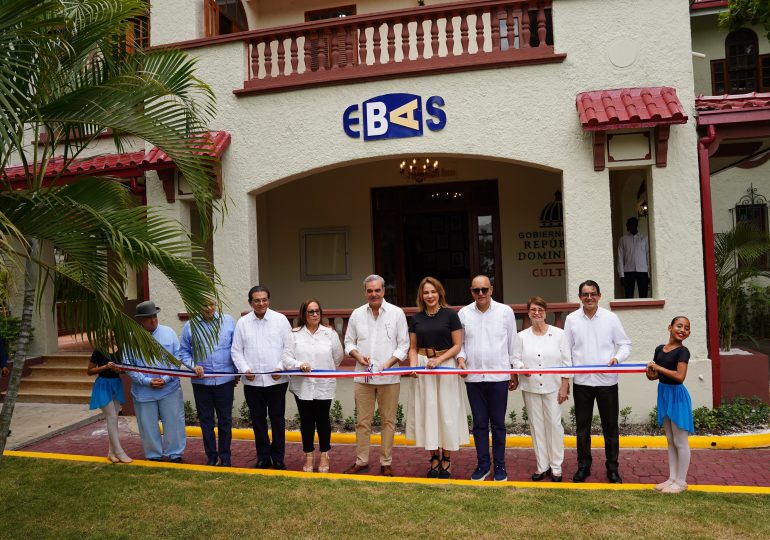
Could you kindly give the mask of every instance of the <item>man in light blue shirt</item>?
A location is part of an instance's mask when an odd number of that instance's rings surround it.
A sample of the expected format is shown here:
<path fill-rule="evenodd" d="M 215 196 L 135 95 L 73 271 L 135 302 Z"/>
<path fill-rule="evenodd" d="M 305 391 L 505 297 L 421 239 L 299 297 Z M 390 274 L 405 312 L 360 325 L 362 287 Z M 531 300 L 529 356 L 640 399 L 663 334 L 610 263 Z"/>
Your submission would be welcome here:
<path fill-rule="evenodd" d="M 201 427 L 204 447 L 207 458 L 207 465 L 231 467 L 232 411 L 236 381 L 234 376 L 199 378 L 191 380 L 197 412 Z M 192 333 L 190 321 L 185 324 L 180 337 L 180 352 L 179 359 L 186 365 L 195 365 L 202 368 L 205 372 L 228 373 L 235 373 L 236 369 L 231 358 L 231 349 L 235 323 L 232 317 L 216 312 L 216 304 L 212 300 L 199 317 L 204 328 L 211 329 L 217 320 L 219 324 L 216 343 L 212 351 L 202 343 L 197 345 L 208 351 L 205 356 L 193 358 L 193 342 L 196 338 Z M 217 451 L 217 440 L 214 430 L 214 415 L 216 411 L 219 445 Z"/>
<path fill-rule="evenodd" d="M 158 461 L 167 456 L 172 462 L 181 463 L 186 441 L 183 396 L 179 378 L 165 375 L 161 376 L 128 371 L 132 383 L 131 391 L 141 440 L 146 458 L 153 461 Z M 168 352 L 178 358 L 179 354 L 179 341 L 175 332 L 170 327 L 159 325 L 157 314 L 160 310 L 153 301 L 146 301 L 137 305 L 135 317 L 141 326 Z M 128 351 L 126 355 L 126 363 L 138 366 L 150 366 L 154 364 Z M 199 367 L 194 370 L 199 377 L 203 374 L 203 370 Z M 159 418 L 163 424 L 163 432 L 162 436 L 158 424 Z"/>

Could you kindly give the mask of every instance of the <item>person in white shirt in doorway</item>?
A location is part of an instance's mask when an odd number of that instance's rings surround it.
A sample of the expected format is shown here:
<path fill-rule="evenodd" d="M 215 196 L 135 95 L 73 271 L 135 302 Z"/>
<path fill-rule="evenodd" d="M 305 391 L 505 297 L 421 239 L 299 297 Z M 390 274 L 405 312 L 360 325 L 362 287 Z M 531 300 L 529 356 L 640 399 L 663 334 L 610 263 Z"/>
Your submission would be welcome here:
<path fill-rule="evenodd" d="M 576 366 L 589 365 L 614 365 L 625 361 L 631 354 L 631 343 L 617 315 L 598 306 L 601 296 L 599 284 L 591 279 L 579 284 L 579 297 L 583 307 L 568 315 L 565 321 L 563 337 L 565 350 L 570 354 L 570 365 Z M 595 400 L 598 407 L 605 444 L 606 470 L 609 483 L 623 483 L 618 471 L 619 445 L 619 420 L 618 375 L 612 373 L 574 374 L 573 393 L 575 408 L 578 460 L 578 469 L 573 477 L 573 482 L 583 482 L 591 473 L 591 425 Z M 568 385 L 561 385 L 558 397 L 560 402 L 565 401 L 568 391 Z"/>
<path fill-rule="evenodd" d="M 284 347 L 290 338 L 291 325 L 284 315 L 269 309 L 270 301 L 270 292 L 266 287 L 258 285 L 251 288 L 248 294 L 248 300 L 253 310 L 237 321 L 233 337 L 231 352 L 232 360 L 240 373 L 264 373 L 280 370 Z M 285 441 L 285 398 L 289 382 L 285 376 L 275 379 L 270 375 L 243 375 L 244 397 L 248 406 L 255 438 L 257 457 L 255 468 L 266 469 L 271 467 L 280 470 L 287 469 L 284 463 Z M 269 438 L 267 420 L 269 416 L 273 440 Z"/>
<path fill-rule="evenodd" d="M 479 275 L 472 280 L 470 291 L 475 301 L 461 309 L 458 314 L 463 326 L 463 347 L 457 359 L 464 358 L 467 370 L 510 370 L 517 339 L 516 323 L 513 311 L 508 305 L 499 303 L 492 299 L 493 287 L 488 276 Z M 501 374 L 468 374 L 465 380 L 467 393 L 473 417 L 473 433 L 477 456 L 477 466 L 471 476 L 472 480 L 481 481 L 487 478 L 492 469 L 494 481 L 507 481 L 505 458 L 506 433 L 505 418 L 509 390 L 515 390 L 518 385 L 517 375 Z M 493 463 L 490 462 L 489 439 L 491 425 Z"/>
<path fill-rule="evenodd" d="M 356 360 L 355 370 L 363 372 L 379 372 L 396 365 L 407 357 L 409 340 L 407 320 L 402 309 L 384 300 L 385 286 L 384 279 L 377 275 L 370 275 L 364 281 L 364 293 L 368 303 L 354 310 L 349 320 L 344 342 L 345 352 Z M 400 375 L 388 376 L 367 376 L 354 378 L 354 392 L 357 416 L 356 433 L 357 450 L 355 463 L 343 472 L 347 474 L 354 474 L 368 469 L 371 428 L 376 402 L 379 408 L 381 420 L 380 472 L 384 476 L 393 476 L 392 455 L 397 410 L 400 392 Z"/>
<path fill-rule="evenodd" d="M 621 237 L 618 247 L 617 269 L 619 277 L 624 288 L 625 298 L 633 298 L 635 289 L 638 284 L 639 298 L 648 298 L 649 282 L 649 247 L 647 237 L 638 232 L 638 219 L 633 217 L 627 220 L 626 225 L 628 233 Z"/>

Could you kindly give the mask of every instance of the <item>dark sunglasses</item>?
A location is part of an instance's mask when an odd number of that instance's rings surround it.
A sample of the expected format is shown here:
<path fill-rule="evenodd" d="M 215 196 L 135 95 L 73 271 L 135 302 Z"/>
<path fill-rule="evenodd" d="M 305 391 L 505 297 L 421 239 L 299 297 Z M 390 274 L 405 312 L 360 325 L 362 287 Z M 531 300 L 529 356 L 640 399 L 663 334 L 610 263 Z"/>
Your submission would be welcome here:
<path fill-rule="evenodd" d="M 319 310 L 308 310 L 305 312 L 309 315 L 318 315 L 322 312 Z"/>
<path fill-rule="evenodd" d="M 484 287 L 482 288 L 472 288 L 471 291 L 475 294 L 482 294 L 480 293 L 486 294 L 489 292 L 490 288 Z"/>

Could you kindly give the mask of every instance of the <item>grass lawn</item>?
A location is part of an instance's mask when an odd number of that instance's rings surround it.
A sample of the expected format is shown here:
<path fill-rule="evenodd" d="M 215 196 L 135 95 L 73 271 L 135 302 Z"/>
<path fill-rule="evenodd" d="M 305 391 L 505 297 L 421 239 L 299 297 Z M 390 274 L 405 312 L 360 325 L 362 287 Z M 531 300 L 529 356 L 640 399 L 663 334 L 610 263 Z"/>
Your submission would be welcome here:
<path fill-rule="evenodd" d="M 456 486 L 442 487 L 237 475 L 4 457 L 0 466 L 0 495 L 2 499 L 0 539 L 78 538 L 457 538 L 549 537 L 577 538 L 770 538 L 770 500 L 767 496 L 693 493 L 670 497 L 650 492 L 490 489 Z"/>

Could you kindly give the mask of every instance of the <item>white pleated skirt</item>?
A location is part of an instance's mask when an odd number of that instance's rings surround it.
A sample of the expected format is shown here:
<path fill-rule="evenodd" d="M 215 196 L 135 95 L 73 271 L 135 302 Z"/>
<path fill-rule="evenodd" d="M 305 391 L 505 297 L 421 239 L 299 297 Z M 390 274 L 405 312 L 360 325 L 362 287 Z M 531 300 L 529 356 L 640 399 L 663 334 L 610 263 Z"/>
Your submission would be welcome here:
<path fill-rule="evenodd" d="M 458 451 L 460 446 L 470 442 L 470 437 L 461 376 L 453 375 L 420 375 L 412 382 L 409 396 L 407 414 L 407 438 L 416 442 L 416 446 L 431 450 L 441 448 L 448 451 Z M 421 368 L 426 365 L 428 358 L 423 355 L 418 355 L 418 364 Z M 441 365 L 448 367 L 456 367 L 455 359 L 451 359 Z"/>

